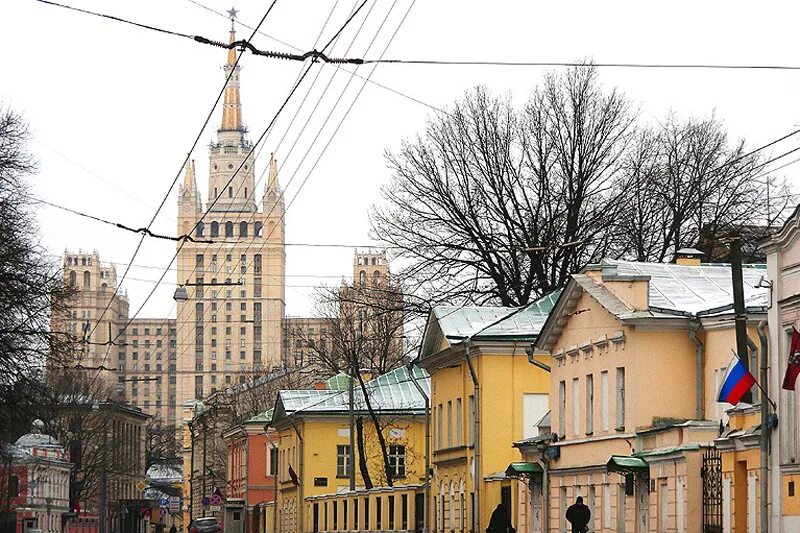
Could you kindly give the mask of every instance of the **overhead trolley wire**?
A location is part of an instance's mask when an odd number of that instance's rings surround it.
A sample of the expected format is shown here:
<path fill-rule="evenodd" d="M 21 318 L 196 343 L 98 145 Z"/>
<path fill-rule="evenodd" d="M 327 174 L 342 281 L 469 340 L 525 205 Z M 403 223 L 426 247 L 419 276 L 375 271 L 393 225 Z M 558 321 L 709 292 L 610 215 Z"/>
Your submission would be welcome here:
<path fill-rule="evenodd" d="M 353 64 L 357 65 L 374 64 L 431 66 L 480 66 L 503 67 L 579 67 L 650 69 L 734 70 L 763 70 L 796 71 L 800 70 L 800 65 L 780 64 L 731 64 L 709 63 L 613 62 L 506 60 L 459 60 L 416 58 L 392 58 L 330 57 L 322 51 L 314 49 L 303 52 L 290 52 L 258 49 L 251 42 L 252 38 L 231 43 L 227 43 L 200 36 L 162 28 L 147 24 L 136 22 L 115 16 L 79 8 L 49 0 L 35 0 L 41 3 L 66 9 L 131 25 L 144 29 L 188 39 L 201 44 L 230 49 L 248 50 L 254 55 L 268 58 L 304 62 L 308 59 L 333 64 Z M 201 7 L 212 10 L 193 0 L 188 0 Z"/>

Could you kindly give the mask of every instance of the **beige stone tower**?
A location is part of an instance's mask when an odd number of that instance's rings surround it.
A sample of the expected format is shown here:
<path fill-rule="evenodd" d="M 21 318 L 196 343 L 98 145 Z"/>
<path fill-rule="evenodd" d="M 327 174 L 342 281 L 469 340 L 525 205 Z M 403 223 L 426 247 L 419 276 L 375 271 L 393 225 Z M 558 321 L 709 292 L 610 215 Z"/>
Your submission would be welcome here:
<path fill-rule="evenodd" d="M 257 205 L 255 191 L 255 161 L 242 119 L 240 92 L 240 68 L 236 63 L 236 50 L 230 50 L 223 70 L 230 78 L 225 91 L 221 125 L 209 149 L 208 202 L 204 213 L 196 179 L 194 162 L 188 165 L 179 194 L 178 233 L 213 242 L 185 242 L 177 258 L 177 282 L 186 289 L 186 299 L 177 298 L 177 359 L 178 373 L 177 406 L 193 398 L 200 398 L 234 383 L 247 381 L 254 375 L 280 364 L 285 303 L 284 203 L 278 180 L 278 162 L 271 156 L 260 210 Z M 232 27 L 230 37 L 232 43 L 236 39 Z"/>
<path fill-rule="evenodd" d="M 109 369 L 117 368 L 117 351 L 124 351 L 124 331 L 117 341 L 118 345 L 104 344 L 118 337 L 128 318 L 129 303 L 125 293 L 119 293 L 114 297 L 117 281 L 116 269 L 113 265 L 101 263 L 98 252 L 76 252 L 65 251 L 62 264 L 65 283 L 75 290 L 66 316 L 54 316 L 52 327 L 54 331 L 65 332 L 77 340 L 84 340 L 77 344 L 76 363 L 88 367 L 96 367 L 103 366 Z"/>

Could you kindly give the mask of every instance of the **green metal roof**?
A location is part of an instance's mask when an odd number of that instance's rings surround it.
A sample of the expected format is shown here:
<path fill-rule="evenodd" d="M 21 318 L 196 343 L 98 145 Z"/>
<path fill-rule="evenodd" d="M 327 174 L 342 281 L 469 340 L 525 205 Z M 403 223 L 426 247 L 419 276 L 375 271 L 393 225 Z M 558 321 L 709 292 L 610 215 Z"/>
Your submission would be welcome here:
<path fill-rule="evenodd" d="M 348 390 L 350 378 L 347 374 L 340 372 L 330 378 L 324 382 L 327 390 L 331 390 L 342 391 Z"/>
<path fill-rule="evenodd" d="M 269 410 L 254 416 L 249 419 L 244 422 L 246 423 L 257 423 L 266 424 L 271 423 L 273 416 L 274 409 L 269 409 Z"/>
<path fill-rule="evenodd" d="M 610 459 L 606 465 L 609 472 L 622 472 L 627 473 L 649 471 L 649 464 L 643 459 L 639 457 L 627 456 L 622 456 L 612 455 Z"/>
<path fill-rule="evenodd" d="M 410 415 L 425 408 L 425 399 L 413 384 L 407 368 L 401 367 L 368 381 L 365 385 L 372 407 L 378 411 L 408 411 Z M 344 390 L 280 390 L 278 396 L 278 404 L 286 415 L 295 412 L 314 413 L 339 413 L 348 411 L 348 397 L 346 386 Z M 424 369 L 414 366 L 412 372 L 426 396 L 430 397 L 430 377 Z M 357 411 L 366 411 L 366 401 L 359 385 L 354 389 L 354 405 Z"/>
<path fill-rule="evenodd" d="M 533 462 L 514 462 L 509 464 L 505 472 L 506 477 L 516 477 L 522 475 L 529 475 L 541 473 L 543 472 L 543 468 L 539 463 Z"/>
<path fill-rule="evenodd" d="M 444 336 L 449 339 L 462 339 L 474 335 L 474 339 L 484 338 L 533 339 L 537 336 L 559 297 L 561 290 L 556 290 L 542 297 L 528 305 L 524 310 L 518 312 L 518 308 L 489 306 L 456 307 L 448 306 L 437 306 L 432 312 L 440 327 Z M 499 320 L 496 324 L 486 327 Z"/>

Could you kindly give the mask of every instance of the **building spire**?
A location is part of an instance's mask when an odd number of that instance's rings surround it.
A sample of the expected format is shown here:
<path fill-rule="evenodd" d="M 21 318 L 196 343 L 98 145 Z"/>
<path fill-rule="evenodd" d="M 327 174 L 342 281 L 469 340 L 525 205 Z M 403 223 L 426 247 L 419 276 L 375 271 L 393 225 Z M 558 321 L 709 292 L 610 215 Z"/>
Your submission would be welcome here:
<path fill-rule="evenodd" d="M 237 53 L 235 47 L 228 50 L 227 64 L 223 67 L 226 75 L 229 79 L 225 90 L 222 120 L 220 131 L 243 131 L 243 126 L 241 114 L 241 105 L 239 85 L 239 74 L 240 68 L 237 64 Z M 236 36 L 234 27 L 237 11 L 232 7 L 228 12 L 231 22 L 230 38 L 229 41 L 232 45 L 236 40 Z M 235 70 L 232 74 L 230 70 Z"/>
<path fill-rule="evenodd" d="M 277 161 L 273 153 L 270 154 L 269 169 L 268 179 L 267 186 L 267 190 L 277 191 L 279 190 L 278 177 L 278 172 Z"/>
<path fill-rule="evenodd" d="M 195 163 L 193 158 L 185 167 L 185 173 L 184 177 L 183 190 L 193 194 L 196 190 L 196 184 Z"/>

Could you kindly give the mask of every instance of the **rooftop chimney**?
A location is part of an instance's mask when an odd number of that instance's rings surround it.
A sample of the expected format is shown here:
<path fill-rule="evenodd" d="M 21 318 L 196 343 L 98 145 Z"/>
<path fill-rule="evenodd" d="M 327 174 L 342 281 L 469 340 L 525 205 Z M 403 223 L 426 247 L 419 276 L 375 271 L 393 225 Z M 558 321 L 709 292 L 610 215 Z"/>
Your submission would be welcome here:
<path fill-rule="evenodd" d="M 702 257 L 706 254 L 701 251 L 694 248 L 682 248 L 676 252 L 674 259 L 675 264 L 687 266 L 700 266 Z"/>

